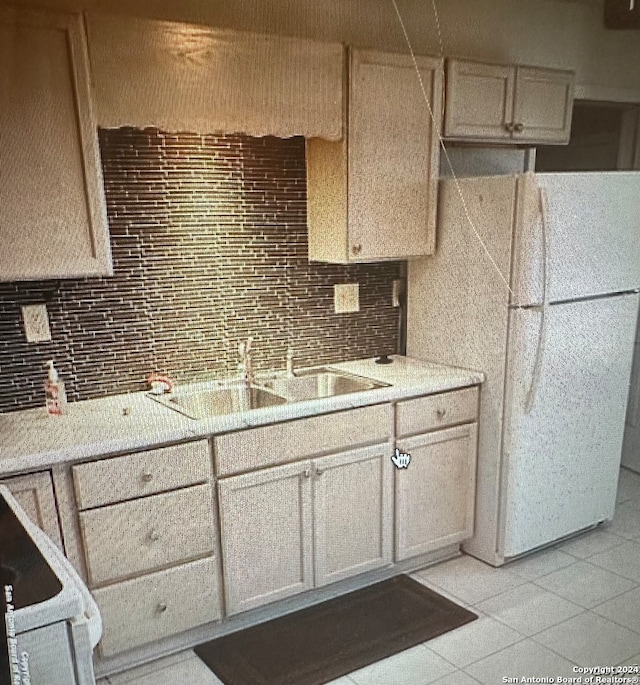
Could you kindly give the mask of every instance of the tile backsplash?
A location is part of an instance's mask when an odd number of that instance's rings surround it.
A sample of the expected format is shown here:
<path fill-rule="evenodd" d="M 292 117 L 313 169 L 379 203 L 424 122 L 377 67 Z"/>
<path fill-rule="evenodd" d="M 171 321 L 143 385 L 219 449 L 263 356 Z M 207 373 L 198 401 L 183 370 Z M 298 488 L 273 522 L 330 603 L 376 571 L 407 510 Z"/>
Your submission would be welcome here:
<path fill-rule="evenodd" d="M 401 276 L 400 262 L 346 266 L 307 262 L 305 139 L 254 138 L 242 135 L 168 134 L 155 129 L 100 130 L 100 144 L 115 273 L 113 277 L 38 282 L 0 283 L 0 412 L 43 405 L 45 361 L 53 357 L 72 401 L 144 389 L 150 371 L 164 372 L 179 381 L 218 377 L 236 373 L 238 341 L 254 336 L 254 365 L 259 369 L 283 368 L 287 347 L 294 348 L 297 365 L 320 364 L 396 351 L 398 311 L 391 306 L 392 280 Z M 52 336 L 51 342 L 27 343 L 23 331 L 20 304 L 47 302 Z M 360 312 L 335 315 L 333 307 L 334 284 L 360 283 Z"/>

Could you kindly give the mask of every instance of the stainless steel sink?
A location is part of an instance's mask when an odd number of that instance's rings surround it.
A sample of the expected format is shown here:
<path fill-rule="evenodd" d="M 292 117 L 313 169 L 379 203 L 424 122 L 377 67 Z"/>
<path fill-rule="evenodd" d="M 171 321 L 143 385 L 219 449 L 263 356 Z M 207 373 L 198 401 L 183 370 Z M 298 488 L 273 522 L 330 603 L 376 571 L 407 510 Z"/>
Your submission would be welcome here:
<path fill-rule="evenodd" d="M 233 387 L 178 391 L 169 396 L 159 396 L 154 399 L 194 419 L 201 419 L 279 405 L 288 402 L 285 398 L 275 393 L 265 389 L 256 387 L 233 386 Z"/>
<path fill-rule="evenodd" d="M 263 385 L 274 392 L 285 397 L 289 402 L 301 401 L 347 394 L 386 387 L 386 384 L 377 382 L 369 379 L 327 369 L 314 369 L 300 372 L 294 377 L 279 377 L 265 381 Z"/>
<path fill-rule="evenodd" d="M 249 387 L 242 385 L 221 386 L 210 383 L 200 383 L 184 386 L 170 394 L 160 395 L 149 395 L 152 399 L 193 419 L 201 419 L 308 400 L 330 397 L 380 388 L 388 385 L 370 379 L 324 368 L 317 368 L 297 372 L 295 376 L 278 376 L 262 381 L 259 386 L 253 385 Z"/>

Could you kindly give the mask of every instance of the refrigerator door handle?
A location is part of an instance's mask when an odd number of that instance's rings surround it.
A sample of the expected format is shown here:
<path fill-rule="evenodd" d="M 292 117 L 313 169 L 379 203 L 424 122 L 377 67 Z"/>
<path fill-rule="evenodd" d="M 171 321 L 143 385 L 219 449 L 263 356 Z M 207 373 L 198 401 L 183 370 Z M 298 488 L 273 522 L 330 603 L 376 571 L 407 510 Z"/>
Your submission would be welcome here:
<path fill-rule="evenodd" d="M 546 192 L 544 188 L 539 188 L 539 201 L 541 220 L 542 254 L 543 286 L 543 301 L 541 307 L 533 307 L 541 312 L 541 320 L 538 335 L 534 366 L 528 391 L 526 396 L 525 405 L 525 414 L 529 414 L 532 410 L 536 395 L 542 368 L 546 338 L 546 332 L 548 301 L 548 295 L 549 247 L 547 237 L 547 218 L 548 214 Z"/>

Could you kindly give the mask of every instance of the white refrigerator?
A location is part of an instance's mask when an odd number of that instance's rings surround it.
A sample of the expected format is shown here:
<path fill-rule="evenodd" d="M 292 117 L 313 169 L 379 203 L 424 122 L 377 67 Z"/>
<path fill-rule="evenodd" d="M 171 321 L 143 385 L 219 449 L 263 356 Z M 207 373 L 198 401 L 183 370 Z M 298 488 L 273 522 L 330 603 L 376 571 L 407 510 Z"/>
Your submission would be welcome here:
<path fill-rule="evenodd" d="M 482 370 L 487 376 L 481 392 L 475 534 L 464 550 L 494 566 L 613 517 L 623 438 L 640 289 L 640 172 L 536 174 L 444 180 L 440 185 L 436 255 L 408 263 L 407 355 Z"/>

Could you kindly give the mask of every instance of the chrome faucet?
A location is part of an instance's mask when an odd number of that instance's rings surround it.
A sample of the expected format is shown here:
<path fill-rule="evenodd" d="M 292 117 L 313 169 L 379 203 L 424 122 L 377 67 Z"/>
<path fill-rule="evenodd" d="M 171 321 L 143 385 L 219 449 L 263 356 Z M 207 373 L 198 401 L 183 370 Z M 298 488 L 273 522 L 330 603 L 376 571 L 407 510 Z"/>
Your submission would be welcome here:
<path fill-rule="evenodd" d="M 292 348 L 288 348 L 286 358 L 286 373 L 287 377 L 294 377 L 294 368 L 293 364 L 294 356 L 294 351 Z"/>
<path fill-rule="evenodd" d="M 253 338 L 249 337 L 246 341 L 240 342 L 238 350 L 239 350 L 240 360 L 238 368 L 242 381 L 246 387 L 250 387 L 254 383 L 254 379 L 251 354 L 251 349 Z"/>

